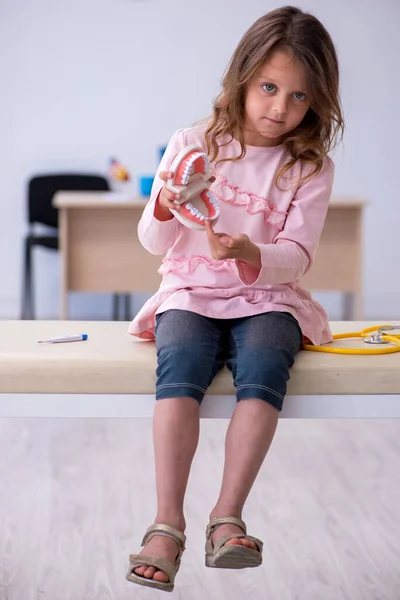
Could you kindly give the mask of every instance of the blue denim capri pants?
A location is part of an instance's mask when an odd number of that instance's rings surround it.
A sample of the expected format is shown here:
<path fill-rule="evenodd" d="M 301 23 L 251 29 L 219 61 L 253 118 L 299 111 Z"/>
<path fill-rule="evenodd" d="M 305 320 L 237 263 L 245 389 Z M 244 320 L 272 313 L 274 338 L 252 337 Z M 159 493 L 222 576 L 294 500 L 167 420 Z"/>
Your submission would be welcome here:
<path fill-rule="evenodd" d="M 256 398 L 266 401 L 280 411 L 286 394 L 289 372 L 302 341 L 302 331 L 296 319 L 289 313 L 275 311 L 248 317 L 233 319 L 217 319 L 206 317 L 190 311 L 172 309 L 158 315 L 156 319 L 156 341 L 158 365 L 157 370 L 156 399 L 183 397 L 192 397 L 200 403 L 217 372 L 226 364 L 232 373 L 238 401 L 250 398 Z"/>

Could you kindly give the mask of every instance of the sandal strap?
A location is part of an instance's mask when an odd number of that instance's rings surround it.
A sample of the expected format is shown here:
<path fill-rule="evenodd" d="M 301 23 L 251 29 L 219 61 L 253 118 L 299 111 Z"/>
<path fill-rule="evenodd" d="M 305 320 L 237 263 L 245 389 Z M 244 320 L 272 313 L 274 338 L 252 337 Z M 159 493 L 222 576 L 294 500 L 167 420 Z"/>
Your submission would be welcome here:
<path fill-rule="evenodd" d="M 214 532 L 216 528 L 222 525 L 234 525 L 239 527 L 243 532 L 245 536 L 247 533 L 247 529 L 246 525 L 244 521 L 236 517 L 221 517 L 215 518 L 210 520 L 209 524 L 207 525 L 206 536 L 207 539 L 210 539 Z"/>
<path fill-rule="evenodd" d="M 174 584 L 175 577 L 180 565 L 179 560 L 174 563 L 167 559 L 150 555 L 137 555 L 131 554 L 129 558 L 130 564 L 130 573 L 136 575 L 136 577 L 143 577 L 134 573 L 134 569 L 140 566 L 148 566 L 152 567 L 165 573 L 168 577 L 170 584 Z"/>
<path fill-rule="evenodd" d="M 234 539 L 246 539 L 253 542 L 256 546 L 256 550 L 246 547 L 242 547 L 252 552 L 262 552 L 263 546 L 262 541 L 257 538 L 243 534 L 231 534 L 223 536 L 216 541 L 215 545 L 212 546 L 214 554 L 216 553 L 224 547 L 225 547 L 227 541 Z M 235 548 L 235 546 L 228 546 L 231 547 Z"/>
<path fill-rule="evenodd" d="M 186 537 L 182 532 L 173 527 L 163 524 L 155 523 L 148 528 L 143 538 L 141 546 L 143 546 L 155 536 L 163 536 L 167 537 L 171 539 L 177 544 L 178 548 L 178 555 L 176 561 L 180 559 L 185 549 Z"/>

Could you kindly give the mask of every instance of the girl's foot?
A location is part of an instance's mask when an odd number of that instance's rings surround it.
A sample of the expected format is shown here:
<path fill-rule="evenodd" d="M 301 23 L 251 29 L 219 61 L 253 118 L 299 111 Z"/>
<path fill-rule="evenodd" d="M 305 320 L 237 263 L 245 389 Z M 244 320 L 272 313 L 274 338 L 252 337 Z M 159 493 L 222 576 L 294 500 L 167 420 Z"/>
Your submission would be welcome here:
<path fill-rule="evenodd" d="M 205 563 L 207 567 L 230 569 L 238 569 L 261 566 L 262 561 L 262 552 L 263 544 L 261 540 L 252 536 L 247 535 L 246 525 L 240 518 L 229 516 L 227 517 L 217 517 L 211 518 L 206 530 Z"/>
<path fill-rule="evenodd" d="M 218 539 L 224 536 L 234 534 L 239 534 L 243 535 L 243 531 L 240 527 L 229 524 L 221 525 L 216 528 L 212 536 L 212 542 L 214 547 Z M 241 545 L 255 550 L 257 549 L 256 544 L 252 541 L 245 538 L 232 538 L 225 543 L 226 546 L 231 545 Z"/>
<path fill-rule="evenodd" d="M 150 539 L 146 542 L 138 556 L 143 555 L 149 555 L 168 560 L 172 563 L 174 563 L 181 552 L 181 548 L 178 544 L 178 541 L 166 535 L 151 535 Z M 142 577 L 163 583 L 169 583 L 169 578 L 167 574 L 153 566 L 142 565 L 135 568 L 134 573 Z M 176 534 L 180 533 L 180 537 L 184 537 L 183 533 L 186 527 L 186 522 L 183 520 L 173 526 L 177 530 Z M 161 519 L 156 519 L 156 524 L 164 521 Z"/>
<path fill-rule="evenodd" d="M 151 555 L 170 560 L 173 563 L 176 559 L 179 551 L 176 542 L 170 538 L 160 535 L 156 535 L 147 543 L 139 554 Z M 158 570 L 154 567 L 150 566 L 141 566 L 134 569 L 134 571 L 137 575 L 160 582 L 165 583 L 169 582 L 168 575 L 162 571 Z"/>

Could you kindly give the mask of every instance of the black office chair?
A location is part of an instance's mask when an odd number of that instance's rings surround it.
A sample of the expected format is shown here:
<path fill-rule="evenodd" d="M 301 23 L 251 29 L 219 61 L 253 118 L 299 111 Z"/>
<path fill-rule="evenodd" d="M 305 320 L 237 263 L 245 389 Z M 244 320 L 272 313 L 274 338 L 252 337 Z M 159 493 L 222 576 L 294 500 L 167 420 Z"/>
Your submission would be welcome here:
<path fill-rule="evenodd" d="M 29 180 L 27 190 L 29 231 L 24 240 L 24 261 L 21 319 L 34 319 L 34 301 L 32 255 L 33 247 L 39 246 L 58 251 L 59 246 L 58 227 L 58 210 L 51 204 L 55 193 L 59 191 L 109 191 L 108 181 L 103 176 L 84 174 L 53 174 L 36 176 Z M 44 235 L 35 233 L 34 228 L 35 224 L 40 224 L 48 226 L 54 229 L 54 233 Z M 116 321 L 119 317 L 119 304 L 120 298 L 118 294 L 113 295 L 113 317 Z M 125 317 L 128 321 L 130 317 L 130 294 L 124 294 L 125 306 Z"/>

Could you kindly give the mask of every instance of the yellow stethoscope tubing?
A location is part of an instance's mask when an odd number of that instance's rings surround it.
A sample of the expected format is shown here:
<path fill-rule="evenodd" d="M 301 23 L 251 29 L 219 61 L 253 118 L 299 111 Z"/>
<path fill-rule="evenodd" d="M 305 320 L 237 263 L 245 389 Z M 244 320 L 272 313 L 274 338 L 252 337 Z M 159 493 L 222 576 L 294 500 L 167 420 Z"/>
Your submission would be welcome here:
<path fill-rule="evenodd" d="M 386 334 L 382 333 L 381 338 L 382 342 L 388 342 L 394 345 L 382 348 L 339 348 L 328 345 L 318 346 L 320 345 L 304 344 L 302 345 L 302 349 L 309 351 L 341 354 L 362 355 L 372 355 L 396 353 L 400 351 L 400 334 Z M 359 332 L 351 332 L 333 335 L 333 340 L 356 338 L 364 339 L 368 333 L 381 330 L 389 330 L 394 328 L 390 325 L 380 325 L 367 328 Z"/>

